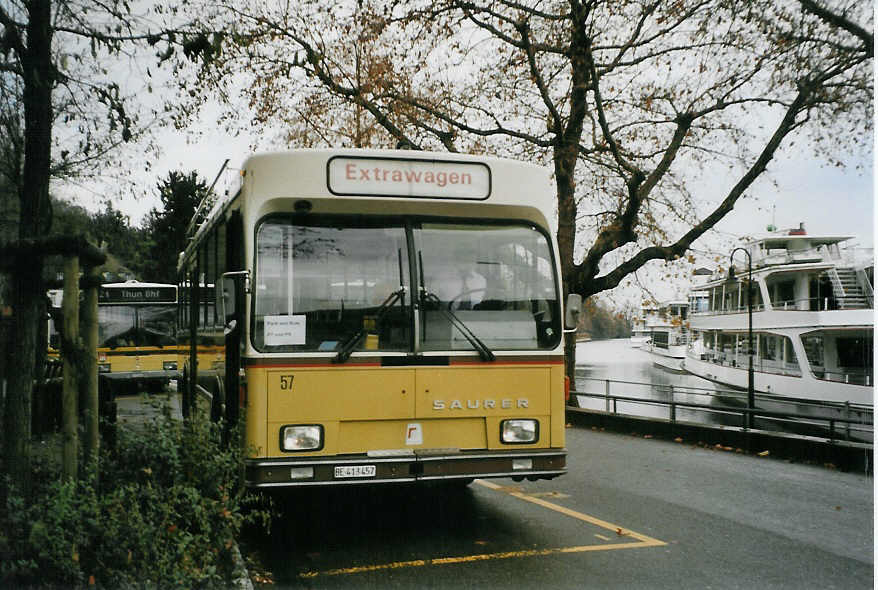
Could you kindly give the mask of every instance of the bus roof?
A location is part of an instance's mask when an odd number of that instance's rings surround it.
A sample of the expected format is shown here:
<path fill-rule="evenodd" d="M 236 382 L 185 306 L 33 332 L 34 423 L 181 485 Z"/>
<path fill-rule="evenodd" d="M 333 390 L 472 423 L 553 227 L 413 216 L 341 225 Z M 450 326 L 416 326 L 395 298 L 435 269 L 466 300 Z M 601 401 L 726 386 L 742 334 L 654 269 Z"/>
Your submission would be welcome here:
<path fill-rule="evenodd" d="M 102 283 L 100 287 L 109 288 L 141 288 L 176 287 L 176 285 L 163 283 L 142 282 L 133 280 L 128 280 L 130 281 L 111 283 Z"/>
<path fill-rule="evenodd" d="M 385 210 L 388 201 L 424 203 L 437 202 L 448 204 L 482 203 L 533 208 L 542 211 L 549 222 L 554 223 L 555 200 L 548 168 L 524 162 L 487 156 L 404 150 L 316 149 L 302 149 L 289 151 L 252 154 L 241 166 L 241 182 L 250 194 L 249 198 L 266 199 L 282 198 L 311 199 L 322 198 L 340 200 L 346 198 L 383 202 Z M 209 217 L 215 216 L 224 205 L 218 201 Z"/>

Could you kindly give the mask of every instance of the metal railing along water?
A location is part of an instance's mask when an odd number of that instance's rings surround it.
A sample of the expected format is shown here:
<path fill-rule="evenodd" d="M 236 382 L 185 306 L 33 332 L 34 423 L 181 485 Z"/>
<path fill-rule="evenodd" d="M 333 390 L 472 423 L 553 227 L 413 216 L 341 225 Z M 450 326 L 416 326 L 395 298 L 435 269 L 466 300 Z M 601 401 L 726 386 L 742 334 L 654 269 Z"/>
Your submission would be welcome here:
<path fill-rule="evenodd" d="M 645 417 L 641 414 L 619 411 L 620 403 L 634 406 L 667 407 L 666 412 L 662 412 L 670 424 L 688 422 L 677 418 L 679 410 L 730 417 L 747 431 L 748 416 L 780 426 L 796 429 L 804 426 L 820 431 L 820 438 L 827 438 L 830 442 L 849 441 L 872 443 L 874 414 L 872 406 L 848 403 L 823 403 L 798 400 L 788 400 L 774 396 L 757 396 L 757 407 L 752 409 L 726 403 L 717 403 L 718 399 L 740 399 L 746 401 L 746 391 L 724 390 L 583 377 L 578 377 L 577 382 L 598 383 L 600 391 L 571 391 L 571 394 L 604 401 L 605 413 L 633 417 Z M 613 386 L 631 390 L 648 390 L 649 397 L 639 396 L 629 393 L 613 393 Z M 796 406 L 791 410 L 771 410 L 758 407 L 760 403 L 775 406 Z M 701 397 L 709 401 L 692 401 Z M 652 415 L 648 417 L 663 417 Z"/>
<path fill-rule="evenodd" d="M 866 297 L 868 304 L 860 305 L 854 305 L 863 297 L 853 296 L 844 297 L 816 297 L 771 301 L 770 307 L 763 302 L 754 302 L 753 311 L 797 311 L 801 312 L 816 311 L 832 311 L 850 309 L 872 309 L 871 297 Z M 691 310 L 691 316 L 711 316 L 747 313 L 747 305 L 740 305 L 733 303 L 717 308 Z"/>

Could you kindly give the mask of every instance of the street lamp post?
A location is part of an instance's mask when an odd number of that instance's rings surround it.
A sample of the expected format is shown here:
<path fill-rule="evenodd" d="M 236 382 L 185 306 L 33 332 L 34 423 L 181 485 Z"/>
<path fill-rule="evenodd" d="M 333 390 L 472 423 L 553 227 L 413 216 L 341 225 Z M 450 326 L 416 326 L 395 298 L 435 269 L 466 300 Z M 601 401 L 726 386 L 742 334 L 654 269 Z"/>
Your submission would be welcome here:
<path fill-rule="evenodd" d="M 742 247 L 737 247 L 730 253 L 730 264 L 728 282 L 736 282 L 734 270 L 734 256 L 737 251 L 743 251 L 747 258 L 747 265 L 748 271 L 746 295 L 747 299 L 748 321 L 748 356 L 749 360 L 748 367 L 748 411 L 747 418 L 745 422 L 747 428 L 752 428 L 753 424 L 753 416 L 752 412 L 755 407 L 753 355 L 754 348 L 753 343 L 753 327 L 752 290 L 752 261 L 750 252 L 746 249 Z"/>

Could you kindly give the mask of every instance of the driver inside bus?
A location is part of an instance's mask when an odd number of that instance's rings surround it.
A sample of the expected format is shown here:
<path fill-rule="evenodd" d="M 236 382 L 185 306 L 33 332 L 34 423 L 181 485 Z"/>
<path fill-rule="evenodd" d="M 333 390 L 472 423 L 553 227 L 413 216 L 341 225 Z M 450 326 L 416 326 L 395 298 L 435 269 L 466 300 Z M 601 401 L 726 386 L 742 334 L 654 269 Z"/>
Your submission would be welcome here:
<path fill-rule="evenodd" d="M 484 298 L 486 286 L 486 278 L 479 273 L 475 271 L 475 263 L 470 261 L 464 261 L 455 266 L 446 266 L 440 269 L 433 277 L 434 291 L 441 301 L 449 304 L 450 309 L 471 309 Z"/>

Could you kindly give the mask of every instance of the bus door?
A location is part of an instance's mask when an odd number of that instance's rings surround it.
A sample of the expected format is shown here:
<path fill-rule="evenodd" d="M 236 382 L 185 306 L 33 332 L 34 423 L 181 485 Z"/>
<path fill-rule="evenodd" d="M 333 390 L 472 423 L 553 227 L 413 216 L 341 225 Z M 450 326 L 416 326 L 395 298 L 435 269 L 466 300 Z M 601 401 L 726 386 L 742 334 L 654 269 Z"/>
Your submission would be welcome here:
<path fill-rule="evenodd" d="M 228 222 L 226 238 L 226 261 L 225 268 L 229 270 L 218 281 L 217 304 L 222 315 L 221 319 L 224 326 L 224 380 L 226 425 L 229 429 L 237 422 L 241 408 L 245 402 L 241 378 L 243 338 L 245 317 L 245 301 L 246 285 L 249 278 L 242 270 L 244 265 L 243 244 L 243 227 L 241 215 L 236 210 Z M 231 301 L 227 300 L 223 295 L 227 290 L 231 290 Z M 226 303 L 231 303 L 231 309 L 227 309 Z"/>

